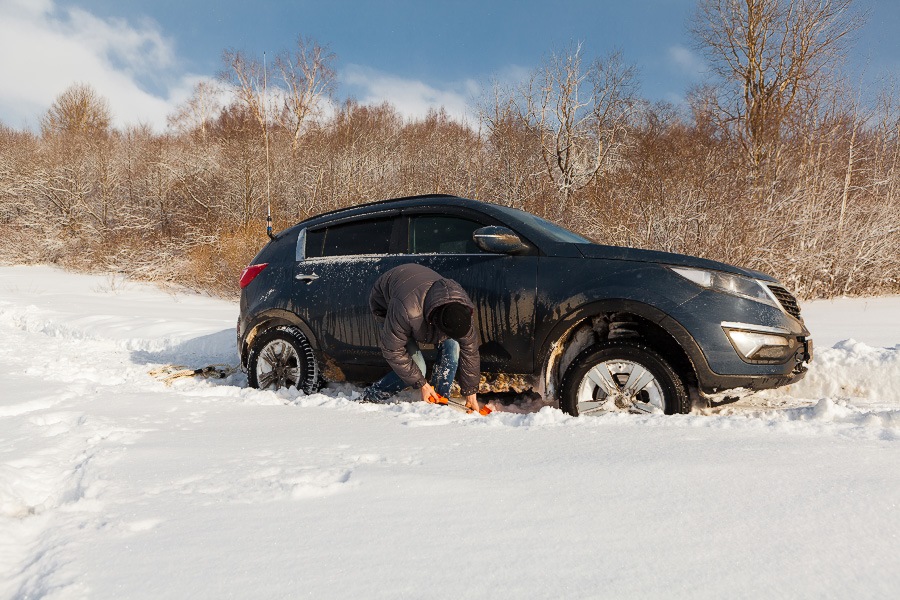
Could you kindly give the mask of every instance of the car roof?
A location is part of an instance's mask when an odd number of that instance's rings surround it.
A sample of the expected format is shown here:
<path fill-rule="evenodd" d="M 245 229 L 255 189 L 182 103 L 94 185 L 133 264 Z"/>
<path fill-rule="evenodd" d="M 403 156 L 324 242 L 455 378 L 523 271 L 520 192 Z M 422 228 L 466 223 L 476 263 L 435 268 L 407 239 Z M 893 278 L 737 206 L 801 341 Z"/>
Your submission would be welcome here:
<path fill-rule="evenodd" d="M 612 260 L 627 260 L 688 266 L 733 272 L 747 276 L 771 279 L 768 275 L 711 260 L 686 255 L 623 247 L 581 243 L 562 242 L 555 240 L 545 231 L 544 226 L 535 224 L 533 220 L 535 216 L 525 211 L 493 203 L 475 200 L 444 194 L 425 194 L 370 202 L 327 212 L 309 218 L 280 232 L 276 240 L 302 229 L 353 219 L 361 215 L 398 214 L 401 209 L 417 207 L 441 208 L 441 206 L 466 208 L 477 211 L 511 227 L 529 241 L 536 244 L 542 252 L 560 252 L 563 247 L 572 247 L 566 252 L 554 255 L 576 257 L 585 255 Z"/>
<path fill-rule="evenodd" d="M 496 217 L 504 209 L 501 205 L 444 194 L 425 194 L 370 202 L 334 210 L 313 216 L 289 228 L 286 232 L 298 227 L 310 227 L 336 220 L 367 214 L 375 214 L 382 211 L 415 207 L 463 207 L 477 210 Z"/>

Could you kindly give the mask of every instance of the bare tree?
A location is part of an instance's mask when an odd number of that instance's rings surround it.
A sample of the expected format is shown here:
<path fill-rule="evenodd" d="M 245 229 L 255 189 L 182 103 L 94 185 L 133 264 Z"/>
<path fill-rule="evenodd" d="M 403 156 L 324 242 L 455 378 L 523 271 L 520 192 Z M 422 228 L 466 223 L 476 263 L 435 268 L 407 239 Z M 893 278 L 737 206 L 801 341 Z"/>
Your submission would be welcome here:
<path fill-rule="evenodd" d="M 561 195 L 557 216 L 563 215 L 573 194 L 595 180 L 602 169 L 609 167 L 627 132 L 627 123 L 636 105 L 634 68 L 624 63 L 619 53 L 595 60 L 588 68 L 583 68 L 581 45 L 560 53 L 551 54 L 517 95 L 514 104 L 520 117 L 538 137 L 542 161 L 547 175 Z"/>
<path fill-rule="evenodd" d="M 0 238 L 0 260 L 7 261 L 26 256 L 34 245 L 38 243 L 42 233 L 39 227 L 40 219 L 36 217 L 35 205 L 31 201 L 29 183 L 35 170 L 34 159 L 38 151 L 38 142 L 34 135 L 28 132 L 17 132 L 0 124 L 0 227 L 2 231 Z"/>
<path fill-rule="evenodd" d="M 330 96 L 333 91 L 335 72 L 332 65 L 335 58 L 334 54 L 311 39 L 305 39 L 301 36 L 297 40 L 296 48 L 291 52 L 283 52 L 276 58 L 275 65 L 280 74 L 285 89 L 281 91 L 283 95 L 283 109 L 281 113 L 281 124 L 292 134 L 291 150 L 296 151 L 304 124 L 322 98 Z"/>
<path fill-rule="evenodd" d="M 528 122 L 517 112 L 517 99 L 498 83 L 494 83 L 490 95 L 483 99 L 479 108 L 479 115 L 486 132 L 487 169 L 489 169 L 488 190 L 493 201 L 517 208 L 532 204 L 546 192 L 543 175 L 545 168 L 541 158 L 539 136 L 535 135 Z"/>
<path fill-rule="evenodd" d="M 46 135 L 61 133 L 94 135 L 107 133 L 111 123 L 111 114 L 107 100 L 98 94 L 90 85 L 79 83 L 69 87 L 57 97 L 41 120 L 41 131 Z"/>
<path fill-rule="evenodd" d="M 199 131 L 202 138 L 206 139 L 209 124 L 218 116 L 222 107 L 221 103 L 222 91 L 215 82 L 205 80 L 197 83 L 190 98 L 177 108 L 176 112 L 168 117 L 168 125 L 180 133 L 189 133 L 193 131 Z"/>
<path fill-rule="evenodd" d="M 112 193 L 117 175 L 112 158 L 113 137 L 110 132 L 111 116 L 107 100 L 87 84 L 74 84 L 59 95 L 42 118 L 41 125 L 45 149 L 36 163 L 35 173 L 28 185 L 39 199 L 38 206 L 55 226 L 68 232 L 95 232 L 108 229 L 113 221 L 116 207 Z"/>
<path fill-rule="evenodd" d="M 720 126 L 737 135 L 751 165 L 757 168 L 770 161 L 777 164 L 786 125 L 804 111 L 815 111 L 818 98 L 834 69 L 844 56 L 852 33 L 861 25 L 863 19 L 851 10 L 853 0 L 700 0 L 692 31 L 698 45 L 704 51 L 719 84 L 716 99 Z"/>
<path fill-rule="evenodd" d="M 226 108 L 219 121 L 229 132 L 221 138 L 223 156 L 229 161 L 228 176 L 237 184 L 226 197 L 226 207 L 235 207 L 241 223 L 245 224 L 259 214 L 261 200 L 267 208 L 266 213 L 272 215 L 270 142 L 269 119 L 272 112 L 267 86 L 269 67 L 265 58 L 261 63 L 258 59 L 246 57 L 242 52 L 225 51 L 224 59 L 230 70 L 222 73 L 221 78 L 232 87 L 238 103 Z M 256 127 L 247 127 L 254 122 Z M 262 144 L 254 143 L 258 139 Z"/>
<path fill-rule="evenodd" d="M 245 108 L 258 124 L 262 134 L 266 129 L 269 110 L 267 105 L 268 99 L 265 94 L 265 83 L 268 75 L 266 71 L 267 65 L 257 59 L 246 56 L 243 52 L 228 50 L 223 53 L 223 60 L 228 68 L 220 74 L 220 79 L 230 86 L 240 105 Z"/>

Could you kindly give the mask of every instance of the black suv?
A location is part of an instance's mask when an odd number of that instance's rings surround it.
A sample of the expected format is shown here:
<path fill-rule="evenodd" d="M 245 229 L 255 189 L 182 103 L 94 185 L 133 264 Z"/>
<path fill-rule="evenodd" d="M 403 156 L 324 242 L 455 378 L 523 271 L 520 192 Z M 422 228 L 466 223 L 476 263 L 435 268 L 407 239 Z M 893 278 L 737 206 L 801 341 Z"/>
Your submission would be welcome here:
<path fill-rule="evenodd" d="M 241 360 L 251 386 L 261 388 L 296 387 L 309 393 L 327 381 L 373 382 L 389 370 L 378 346 L 378 327 L 367 303 L 375 278 L 398 264 L 416 261 L 461 284 L 475 304 L 483 374 L 481 392 L 534 392 L 573 415 L 605 411 L 687 413 L 711 394 L 735 388 L 762 389 L 786 385 L 804 377 L 813 346 L 794 297 L 771 276 L 709 260 L 669 253 L 599 245 L 525 211 L 451 196 L 430 195 L 375 202 L 312 217 L 276 235 L 242 274 L 238 343 Z"/>

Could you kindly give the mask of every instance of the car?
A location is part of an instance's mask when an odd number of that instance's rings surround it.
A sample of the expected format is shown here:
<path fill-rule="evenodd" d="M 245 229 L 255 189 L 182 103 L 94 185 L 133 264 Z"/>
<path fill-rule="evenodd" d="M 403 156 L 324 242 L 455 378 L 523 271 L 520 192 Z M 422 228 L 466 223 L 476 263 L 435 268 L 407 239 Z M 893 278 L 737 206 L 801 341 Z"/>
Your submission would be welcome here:
<path fill-rule="evenodd" d="M 276 234 L 243 272 L 237 337 L 241 363 L 251 387 L 270 389 L 293 387 L 310 394 L 327 382 L 371 383 L 389 371 L 378 345 L 379 330 L 367 300 L 376 278 L 393 267 L 413 261 L 460 283 L 474 302 L 480 345 L 482 380 L 480 392 L 535 394 L 573 416 L 616 411 L 639 413 L 687 413 L 734 389 L 759 390 L 791 384 L 805 376 L 814 347 L 794 296 L 772 276 L 719 262 L 679 254 L 598 244 L 528 212 L 492 203 L 444 195 L 424 195 L 368 203 L 315 216 Z"/>

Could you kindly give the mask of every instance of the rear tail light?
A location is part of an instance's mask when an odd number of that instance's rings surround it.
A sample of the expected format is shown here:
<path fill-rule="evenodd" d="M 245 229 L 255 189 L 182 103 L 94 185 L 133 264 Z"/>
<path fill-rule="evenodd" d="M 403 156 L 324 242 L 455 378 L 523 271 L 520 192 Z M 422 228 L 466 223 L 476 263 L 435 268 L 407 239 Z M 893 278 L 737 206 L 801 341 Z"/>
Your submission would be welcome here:
<path fill-rule="evenodd" d="M 240 276 L 239 285 L 241 289 L 245 288 L 248 285 L 268 266 L 268 263 L 260 263 L 262 264 L 251 265 L 245 268 Z"/>

